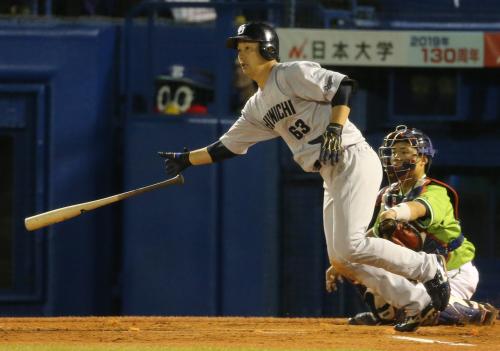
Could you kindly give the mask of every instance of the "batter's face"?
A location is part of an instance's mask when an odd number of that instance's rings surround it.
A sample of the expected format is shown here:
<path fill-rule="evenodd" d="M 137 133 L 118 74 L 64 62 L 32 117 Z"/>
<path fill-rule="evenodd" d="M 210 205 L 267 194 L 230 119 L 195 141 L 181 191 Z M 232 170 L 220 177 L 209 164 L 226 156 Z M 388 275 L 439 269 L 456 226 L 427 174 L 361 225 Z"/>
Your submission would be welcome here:
<path fill-rule="evenodd" d="M 238 60 L 243 72 L 248 76 L 253 79 L 255 79 L 261 71 L 263 66 L 269 62 L 268 60 L 264 59 L 261 55 L 259 51 L 259 43 L 257 42 L 239 41 L 237 46 L 238 56 Z"/>

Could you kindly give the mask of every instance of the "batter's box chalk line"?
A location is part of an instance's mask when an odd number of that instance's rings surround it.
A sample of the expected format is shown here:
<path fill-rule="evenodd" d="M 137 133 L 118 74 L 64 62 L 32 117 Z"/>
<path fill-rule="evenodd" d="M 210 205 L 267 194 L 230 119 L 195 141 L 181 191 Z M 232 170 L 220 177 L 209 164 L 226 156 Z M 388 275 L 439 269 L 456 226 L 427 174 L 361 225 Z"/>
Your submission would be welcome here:
<path fill-rule="evenodd" d="M 401 340 L 413 341 L 417 342 L 426 343 L 433 343 L 450 345 L 455 346 L 465 346 L 470 347 L 477 346 L 473 344 L 459 343 L 444 341 L 422 338 L 411 337 L 403 336 L 390 336 L 393 338 Z"/>

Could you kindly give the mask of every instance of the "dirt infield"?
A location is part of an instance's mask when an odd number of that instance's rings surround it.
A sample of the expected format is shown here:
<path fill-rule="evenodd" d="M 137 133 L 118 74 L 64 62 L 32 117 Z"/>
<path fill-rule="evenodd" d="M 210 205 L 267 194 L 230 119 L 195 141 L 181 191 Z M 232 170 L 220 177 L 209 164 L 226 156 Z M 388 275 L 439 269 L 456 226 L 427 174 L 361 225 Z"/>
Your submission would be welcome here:
<path fill-rule="evenodd" d="M 95 317 L 77 318 L 65 317 L 63 318 L 0 318 L 0 345 L 19 344 L 55 344 L 59 345 L 104 344 L 111 343 L 115 344 L 172 347 L 208 347 L 272 349 L 357 349 L 406 351 L 453 350 L 496 351 L 500 350 L 500 324 L 489 327 L 423 327 L 414 333 L 397 333 L 390 327 L 382 326 L 378 327 L 348 326 L 346 319 L 273 318 L 157 317 Z M 411 337 L 419 340 L 401 340 L 396 337 Z M 422 342 L 422 339 L 435 341 Z"/>

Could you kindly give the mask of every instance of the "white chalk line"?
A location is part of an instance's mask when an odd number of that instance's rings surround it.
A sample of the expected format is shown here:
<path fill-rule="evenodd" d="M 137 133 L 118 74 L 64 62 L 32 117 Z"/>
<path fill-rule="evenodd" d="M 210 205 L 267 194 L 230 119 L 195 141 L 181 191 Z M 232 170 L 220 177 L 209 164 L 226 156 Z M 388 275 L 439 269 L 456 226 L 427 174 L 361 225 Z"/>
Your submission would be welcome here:
<path fill-rule="evenodd" d="M 292 334 L 304 334 L 308 333 L 307 331 L 303 330 L 299 330 L 289 329 L 291 330 L 283 329 L 266 329 L 268 330 L 256 329 L 258 330 L 254 330 L 254 332 L 264 334 L 273 334 L 278 335 L 283 334 L 281 335 Z"/>
<path fill-rule="evenodd" d="M 475 346 L 474 344 L 458 343 L 445 341 L 433 340 L 434 339 L 419 338 L 403 336 L 391 336 L 396 339 L 412 341 L 424 343 L 433 343 L 450 345 L 455 346 Z"/>

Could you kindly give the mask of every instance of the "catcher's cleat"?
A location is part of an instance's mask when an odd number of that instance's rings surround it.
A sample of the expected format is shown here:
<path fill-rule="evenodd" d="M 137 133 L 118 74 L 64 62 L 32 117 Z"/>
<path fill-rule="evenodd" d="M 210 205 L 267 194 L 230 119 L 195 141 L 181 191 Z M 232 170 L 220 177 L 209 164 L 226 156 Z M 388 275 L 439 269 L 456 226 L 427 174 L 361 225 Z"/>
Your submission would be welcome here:
<path fill-rule="evenodd" d="M 427 320 L 435 319 L 438 312 L 431 303 L 420 312 L 416 315 L 412 316 L 407 316 L 404 321 L 399 323 L 395 325 L 394 330 L 401 332 L 412 332 L 416 331 L 423 322 Z"/>
<path fill-rule="evenodd" d="M 446 266 L 446 262 L 444 257 L 440 255 L 436 255 L 437 261 L 437 270 L 435 276 L 430 280 L 424 283 L 426 289 L 431 298 L 433 306 L 439 311 L 443 311 L 447 307 L 450 297 L 450 284 L 449 284 Z"/>
<path fill-rule="evenodd" d="M 348 319 L 348 324 L 351 325 L 367 325 L 372 326 L 383 325 L 387 325 L 394 324 L 394 321 L 384 320 L 381 319 L 376 317 L 374 313 L 370 312 L 362 312 L 355 315 L 355 316 Z"/>
<path fill-rule="evenodd" d="M 498 318 L 499 316 L 499 310 L 497 309 L 492 305 L 488 303 L 484 303 L 486 304 L 481 304 L 484 309 L 484 318 L 482 322 L 482 325 L 493 325 Z"/>
<path fill-rule="evenodd" d="M 482 303 L 469 300 L 466 300 L 451 296 L 449 303 L 446 309 L 440 313 L 437 321 L 439 325 L 490 325 L 494 324 L 499 312 L 495 307 L 488 303 Z"/>
<path fill-rule="evenodd" d="M 372 312 L 362 312 L 355 315 L 355 316 L 348 319 L 348 324 L 351 325 L 369 325 L 373 326 L 381 324 L 380 323 Z"/>

